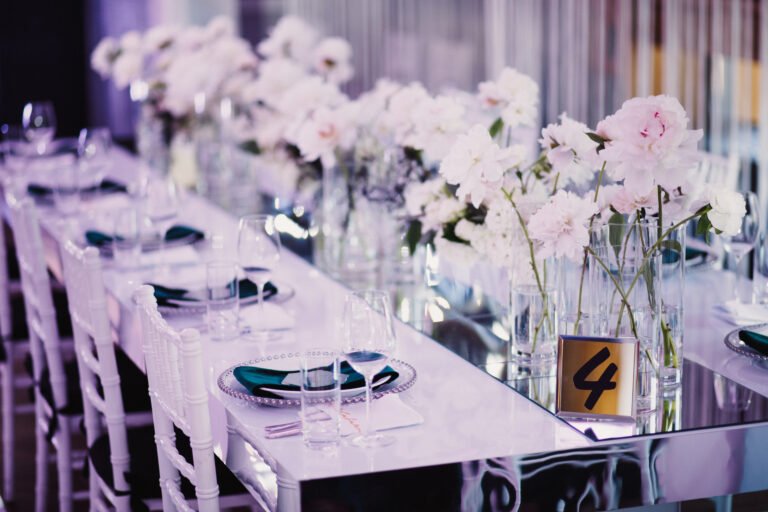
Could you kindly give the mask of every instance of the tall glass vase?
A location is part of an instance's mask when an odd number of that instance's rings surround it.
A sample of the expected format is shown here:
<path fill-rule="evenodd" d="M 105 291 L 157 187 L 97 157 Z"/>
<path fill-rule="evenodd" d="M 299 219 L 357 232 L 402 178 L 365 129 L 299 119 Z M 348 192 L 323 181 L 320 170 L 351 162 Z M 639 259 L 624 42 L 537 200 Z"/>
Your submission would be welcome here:
<path fill-rule="evenodd" d="M 589 249 L 589 270 L 591 274 L 592 297 L 598 309 L 599 321 L 593 323 L 594 335 L 610 337 L 627 337 L 639 339 L 640 355 L 637 386 L 637 412 L 649 412 L 655 410 L 658 404 L 659 380 L 663 355 L 660 338 L 662 290 L 661 275 L 661 255 L 656 224 L 644 221 L 630 223 L 609 223 L 596 229 Z"/>
<path fill-rule="evenodd" d="M 136 130 L 136 145 L 140 158 L 145 165 L 158 172 L 167 175 L 170 169 L 171 147 L 173 136 L 173 130 L 168 120 L 157 115 L 152 104 L 144 103 L 140 106 Z"/>
<path fill-rule="evenodd" d="M 681 226 L 669 232 L 661 243 L 662 291 L 661 317 L 660 321 L 662 352 L 663 350 L 661 378 L 664 388 L 668 389 L 679 385 L 682 381 L 684 325 L 684 295 L 686 250 L 686 226 Z"/>
<path fill-rule="evenodd" d="M 509 360 L 523 365 L 532 364 L 542 364 L 553 361 L 556 355 L 557 339 L 559 326 L 558 317 L 558 301 L 557 284 L 559 279 L 560 263 L 555 257 L 536 261 L 536 272 L 532 272 L 532 265 L 528 262 L 507 271 L 510 281 L 509 312 Z"/>

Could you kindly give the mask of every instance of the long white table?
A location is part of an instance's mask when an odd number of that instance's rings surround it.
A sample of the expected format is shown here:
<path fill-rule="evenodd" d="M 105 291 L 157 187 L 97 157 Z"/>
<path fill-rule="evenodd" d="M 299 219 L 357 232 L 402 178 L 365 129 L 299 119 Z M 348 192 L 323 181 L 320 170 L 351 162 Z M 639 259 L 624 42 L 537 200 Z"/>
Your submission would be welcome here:
<path fill-rule="evenodd" d="M 350 486 L 371 487 L 378 479 L 396 487 L 388 477 L 394 472 L 421 482 L 420 468 L 458 468 L 462 508 L 472 508 L 472 492 L 482 494 L 479 474 L 502 472 L 516 489 L 516 500 L 527 498 L 519 487 L 521 478 L 535 481 L 536 470 L 523 471 L 532 461 L 549 460 L 588 474 L 580 462 L 586 455 L 599 457 L 600 464 L 618 464 L 631 454 L 648 475 L 641 475 L 642 489 L 637 492 L 642 503 L 673 501 L 768 488 L 768 476 L 749 473 L 761 457 L 768 456 L 768 428 L 765 423 L 616 441 L 594 442 L 520 394 L 411 327 L 398 322 L 396 329 L 398 344 L 396 357 L 415 366 L 418 376 L 415 386 L 401 394 L 402 399 L 425 417 L 424 424 L 391 431 L 397 442 L 386 449 L 368 450 L 342 445 L 334 458 L 304 448 L 300 436 L 268 441 L 263 434 L 263 426 L 296 419 L 296 410 L 249 406 L 222 394 L 215 382 L 221 372 L 234 364 L 265 355 L 298 351 L 307 346 L 339 346 L 338 323 L 346 288 L 286 250 L 274 279 L 292 286 L 297 294 L 283 306 L 295 321 L 295 328 L 276 341 L 257 342 L 246 340 L 215 342 L 203 339 L 216 452 L 251 489 L 255 497 L 266 509 L 297 510 L 308 496 L 317 496 L 337 484 L 349 494 Z M 764 369 L 727 350 L 721 339 L 732 327 L 711 315 L 711 305 L 728 292 L 732 277 L 716 270 L 693 271 L 687 284 L 685 357 L 768 396 L 768 381 Z M 107 266 L 105 277 L 112 302 L 111 317 L 122 347 L 139 366 L 144 364 L 131 295 L 137 285 L 154 280 L 153 269 L 122 271 Z M 224 238 L 225 248 L 220 254 L 235 255 L 236 219 L 192 193 L 184 200 L 178 221 Z M 48 248 L 47 257 L 55 275 L 58 269 L 58 246 L 69 236 L 82 237 L 82 226 L 77 219 L 63 218 L 52 209 L 40 208 Z M 132 180 L 136 162 L 130 155 L 116 151 L 112 173 L 123 182 Z M 201 325 L 203 318 L 169 317 L 169 321 L 179 327 Z M 618 496 L 601 496 L 601 507 L 614 508 L 625 503 Z M 655 452 L 653 441 L 662 438 L 667 448 L 660 453 Z M 424 493 L 427 485 L 441 485 L 431 476 L 424 478 Z M 723 461 L 723 472 L 706 470 Z M 209 256 L 203 249 L 198 266 Z"/>

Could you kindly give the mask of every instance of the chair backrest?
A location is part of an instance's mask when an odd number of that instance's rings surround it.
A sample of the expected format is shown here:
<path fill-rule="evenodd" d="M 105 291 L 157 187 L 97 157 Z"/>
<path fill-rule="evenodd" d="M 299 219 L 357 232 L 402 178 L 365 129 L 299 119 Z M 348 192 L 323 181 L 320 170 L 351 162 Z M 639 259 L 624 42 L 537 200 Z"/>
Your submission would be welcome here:
<path fill-rule="evenodd" d="M 114 486 L 116 496 L 125 496 L 130 489 L 126 477 L 130 464 L 125 418 L 119 375 L 109 321 L 99 251 L 92 247 L 81 249 L 71 240 L 66 242 L 61 252 L 66 290 L 71 318 L 82 393 L 87 442 L 90 447 L 102 433 L 101 417 L 105 417 L 109 442 Z M 102 390 L 99 394 L 99 384 Z"/>
<path fill-rule="evenodd" d="M 175 506 L 186 510 L 186 504 L 180 490 L 178 473 L 184 475 L 195 487 L 199 510 L 203 512 L 219 511 L 218 493 L 208 400 L 201 350 L 200 337 L 197 330 L 188 329 L 178 332 L 168 325 L 158 311 L 153 287 L 144 284 L 136 290 L 134 296 L 140 318 L 143 348 L 151 398 L 164 507 Z M 178 451 L 175 440 L 174 425 L 189 437 L 193 456 L 192 465 Z"/>
<path fill-rule="evenodd" d="M 10 284 L 8 272 L 8 265 L 7 248 L 5 234 L 5 228 L 1 219 L 0 221 L 0 336 L 3 341 L 10 341 L 12 333 L 12 322 L 10 300 Z"/>
<path fill-rule="evenodd" d="M 37 213 L 33 203 L 28 197 L 20 199 L 9 193 L 7 197 L 13 234 L 15 239 L 28 326 L 33 367 L 33 377 L 36 383 L 40 383 L 44 368 L 48 369 L 54 404 L 56 411 L 67 407 L 66 380 L 50 280 L 44 256 L 44 250 Z M 41 404 L 42 397 L 36 395 L 36 403 Z"/>

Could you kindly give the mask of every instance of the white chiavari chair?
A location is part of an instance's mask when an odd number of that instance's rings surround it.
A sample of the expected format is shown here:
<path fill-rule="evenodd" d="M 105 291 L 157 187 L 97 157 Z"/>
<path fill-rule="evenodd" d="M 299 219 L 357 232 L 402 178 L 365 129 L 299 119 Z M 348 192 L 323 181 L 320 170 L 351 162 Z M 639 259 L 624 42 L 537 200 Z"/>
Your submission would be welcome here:
<path fill-rule="evenodd" d="M 217 512 L 220 506 L 250 505 L 253 510 L 257 505 L 233 474 L 214 456 L 208 399 L 198 330 L 188 329 L 178 332 L 170 327 L 159 314 L 152 286 L 144 285 L 137 289 L 134 295 L 141 325 L 142 342 L 149 381 L 155 432 L 155 442 L 159 468 L 163 510 L 193 511 L 189 503 L 195 496 L 199 512 Z M 194 492 L 184 486 L 189 481 L 194 487 Z"/>
<path fill-rule="evenodd" d="M 72 465 L 71 434 L 79 417 L 76 406 L 67 392 L 67 380 L 57 325 L 50 280 L 43 255 L 43 246 L 37 216 L 32 202 L 28 199 L 18 199 L 9 193 L 7 200 L 10 210 L 11 224 L 18 256 L 32 359 L 32 370 L 34 383 L 36 438 L 36 511 L 42 512 L 46 509 L 48 449 L 49 438 L 56 449 L 60 511 L 69 511 L 72 507 Z"/>
<path fill-rule="evenodd" d="M 116 350 L 108 317 L 106 293 L 104 286 L 99 252 L 94 248 L 81 249 L 72 241 L 66 241 L 61 253 L 83 401 L 84 422 L 88 447 L 100 453 L 109 453 L 108 464 L 103 465 L 89 456 L 89 497 L 91 509 L 104 510 L 111 506 L 120 511 L 131 511 L 130 466 L 126 420 L 126 407 L 131 424 L 151 424 L 150 406 L 147 394 L 148 385 L 138 369 L 130 363 L 124 355 Z M 104 466 L 111 470 L 103 477 Z M 106 434 L 102 427 L 106 423 Z"/>

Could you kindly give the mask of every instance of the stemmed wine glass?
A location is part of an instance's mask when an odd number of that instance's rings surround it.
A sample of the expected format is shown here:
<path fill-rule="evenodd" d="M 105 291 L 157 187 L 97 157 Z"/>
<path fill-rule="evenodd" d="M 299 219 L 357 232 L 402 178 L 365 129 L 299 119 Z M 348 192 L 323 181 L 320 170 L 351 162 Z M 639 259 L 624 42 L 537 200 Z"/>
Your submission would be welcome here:
<path fill-rule="evenodd" d="M 158 250 L 164 255 L 167 234 L 178 214 L 179 202 L 178 191 L 174 181 L 171 178 L 162 180 L 150 182 L 147 187 L 146 198 L 146 212 L 147 216 L 158 231 L 160 238 Z M 165 264 L 160 267 L 160 273 L 168 272 L 169 268 Z M 166 256 L 161 256 L 164 260 Z"/>
<path fill-rule="evenodd" d="M 108 162 L 107 156 L 112 144 L 111 134 L 107 128 L 101 127 L 95 128 L 84 128 L 80 131 L 78 139 L 78 157 L 81 164 L 84 167 L 83 172 L 97 185 L 103 180 L 105 168 Z"/>
<path fill-rule="evenodd" d="M 255 214 L 240 217 L 238 232 L 238 260 L 247 278 L 257 286 L 259 317 L 261 321 L 265 321 L 264 287 L 269 282 L 273 270 L 280 260 L 281 243 L 273 215 Z M 256 325 L 252 331 L 258 339 L 270 339 L 276 335 L 263 326 Z"/>
<path fill-rule="evenodd" d="M 56 117 L 53 105 L 50 101 L 29 102 L 23 107 L 22 120 L 22 125 L 25 137 L 28 142 L 34 146 L 35 151 L 39 154 L 45 153 L 46 148 L 54 138 L 56 130 Z"/>
<path fill-rule="evenodd" d="M 393 321 L 389 297 L 385 292 L 376 290 L 353 291 L 347 295 L 344 311 L 344 333 L 343 340 L 346 359 L 353 369 L 364 377 L 366 386 L 366 423 L 365 432 L 352 439 L 352 443 L 358 446 L 371 448 L 386 446 L 394 442 L 394 437 L 377 433 L 371 424 L 370 411 L 372 399 L 372 383 L 374 376 L 384 369 L 395 348 L 395 339 Z"/>
<path fill-rule="evenodd" d="M 741 282 L 740 264 L 743 257 L 751 251 L 755 246 L 760 229 L 759 208 L 757 196 L 752 192 L 748 192 L 744 194 L 746 210 L 744 217 L 742 218 L 740 230 L 736 235 L 728 236 L 722 235 L 723 246 L 727 254 L 730 254 L 733 258 L 736 266 L 735 270 L 737 277 L 736 285 L 734 288 L 734 299 L 741 302 L 740 294 Z"/>

